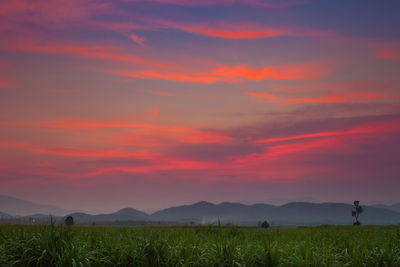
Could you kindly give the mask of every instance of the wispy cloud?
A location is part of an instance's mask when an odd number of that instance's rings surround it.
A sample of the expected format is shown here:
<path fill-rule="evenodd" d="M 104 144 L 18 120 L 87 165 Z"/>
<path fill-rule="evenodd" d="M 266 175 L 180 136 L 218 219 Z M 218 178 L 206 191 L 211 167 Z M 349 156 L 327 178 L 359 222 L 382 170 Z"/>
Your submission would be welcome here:
<path fill-rule="evenodd" d="M 162 72 L 154 70 L 136 71 L 98 70 L 104 72 L 133 78 L 152 79 L 160 79 L 184 82 L 203 83 L 209 84 L 219 82 L 231 83 L 233 84 L 242 82 L 246 80 L 260 81 L 265 80 L 305 80 L 316 79 L 327 75 L 330 71 L 328 66 L 319 62 L 315 63 L 294 64 L 279 66 L 273 66 L 257 68 L 245 65 L 227 66 L 218 66 L 215 70 L 208 72 Z"/>
<path fill-rule="evenodd" d="M 133 33 L 132 32 L 129 36 L 134 42 L 142 47 L 146 48 L 148 46 L 145 43 L 145 39 L 144 37 L 140 37 Z"/>
<path fill-rule="evenodd" d="M 149 2 L 168 4 L 197 7 L 205 6 L 226 5 L 230 5 L 235 4 L 253 6 L 257 7 L 274 8 L 283 8 L 293 6 L 302 5 L 310 2 L 307 0 L 250 0 L 241 2 L 234 0 L 204 0 L 200 1 L 194 0 L 150 0 Z M 143 0 L 122 0 L 125 2 L 146 2 Z"/>
<path fill-rule="evenodd" d="M 248 95 L 257 99 L 261 99 L 270 102 L 283 103 L 287 104 L 322 103 L 350 103 L 370 101 L 377 100 L 384 100 L 392 99 L 396 96 L 392 94 L 372 93 L 346 93 L 330 94 L 322 96 L 316 97 L 291 98 L 281 98 L 269 93 L 265 92 L 256 92 L 246 91 L 242 94 Z"/>

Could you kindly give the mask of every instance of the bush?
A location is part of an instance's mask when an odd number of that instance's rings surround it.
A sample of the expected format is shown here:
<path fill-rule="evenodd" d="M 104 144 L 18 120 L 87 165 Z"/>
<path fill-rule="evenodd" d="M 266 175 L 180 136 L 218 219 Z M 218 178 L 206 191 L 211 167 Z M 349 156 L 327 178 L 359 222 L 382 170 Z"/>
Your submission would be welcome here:
<path fill-rule="evenodd" d="M 261 227 L 266 229 L 267 228 L 271 227 L 270 226 L 270 225 L 267 221 L 263 221 L 265 222 L 262 222 Z"/>

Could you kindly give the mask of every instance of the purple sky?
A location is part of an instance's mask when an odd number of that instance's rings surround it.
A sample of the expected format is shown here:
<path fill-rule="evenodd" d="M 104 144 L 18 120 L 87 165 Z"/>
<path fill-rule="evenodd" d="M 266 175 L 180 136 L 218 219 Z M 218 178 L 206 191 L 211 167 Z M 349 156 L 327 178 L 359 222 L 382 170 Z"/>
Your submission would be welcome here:
<path fill-rule="evenodd" d="M 203 200 L 214 202 L 233 201 L 248 203 L 261 202 L 280 203 L 297 200 L 348 202 L 358 199 L 365 203 L 400 203 L 400 30 L 400 1 L 389 1 L 267 0 L 238 1 L 234 0 L 118 0 L 114 1 L 94 0 L 2 0 L 0 7 L 0 193 L 36 202 L 54 204 L 70 209 L 111 211 L 124 207 L 151 210 Z"/>

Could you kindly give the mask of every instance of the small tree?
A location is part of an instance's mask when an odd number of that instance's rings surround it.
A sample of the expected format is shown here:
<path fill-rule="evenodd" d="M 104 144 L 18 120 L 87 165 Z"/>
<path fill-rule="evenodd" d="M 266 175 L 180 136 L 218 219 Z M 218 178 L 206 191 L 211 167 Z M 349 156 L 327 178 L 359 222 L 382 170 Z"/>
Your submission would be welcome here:
<path fill-rule="evenodd" d="M 261 227 L 265 229 L 269 228 L 270 226 L 270 225 L 267 221 L 263 221 L 261 224 Z"/>
<path fill-rule="evenodd" d="M 354 202 L 354 207 L 352 211 L 352 215 L 355 219 L 355 223 L 354 221 L 353 225 L 359 225 L 361 224 L 358 219 L 359 215 L 363 212 L 363 208 L 360 205 L 360 201 L 356 200 Z"/>
<path fill-rule="evenodd" d="M 65 225 L 68 226 L 72 226 L 74 224 L 74 220 L 72 216 L 67 216 L 64 221 Z"/>

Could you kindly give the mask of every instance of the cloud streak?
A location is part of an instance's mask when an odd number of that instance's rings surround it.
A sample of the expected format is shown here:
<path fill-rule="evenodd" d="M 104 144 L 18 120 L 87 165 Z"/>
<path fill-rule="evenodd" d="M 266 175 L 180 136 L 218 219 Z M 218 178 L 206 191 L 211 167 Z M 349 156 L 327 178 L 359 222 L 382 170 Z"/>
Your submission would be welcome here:
<path fill-rule="evenodd" d="M 264 100 L 268 102 L 272 102 L 290 104 L 302 104 L 311 103 L 309 104 L 318 103 L 350 103 L 371 101 L 378 100 L 387 100 L 392 99 L 396 96 L 392 94 L 372 93 L 345 93 L 331 94 L 323 96 L 317 97 L 293 98 L 279 98 L 272 94 L 264 92 L 256 92 L 246 91 L 242 94 L 248 95 L 254 98 Z"/>
<path fill-rule="evenodd" d="M 132 78 L 151 79 L 158 79 L 194 83 L 203 83 L 210 84 L 218 82 L 222 82 L 234 84 L 242 82 L 246 80 L 260 81 L 267 80 L 309 80 L 319 78 L 329 74 L 330 70 L 327 66 L 318 62 L 318 63 L 291 64 L 284 66 L 275 66 L 256 68 L 245 65 L 227 66 L 220 66 L 214 70 L 209 72 L 201 72 L 185 73 L 179 72 L 175 73 L 169 72 L 161 72 L 152 70 L 148 71 L 127 71 L 105 70 L 98 70 L 104 72 Z"/>

